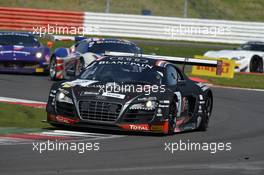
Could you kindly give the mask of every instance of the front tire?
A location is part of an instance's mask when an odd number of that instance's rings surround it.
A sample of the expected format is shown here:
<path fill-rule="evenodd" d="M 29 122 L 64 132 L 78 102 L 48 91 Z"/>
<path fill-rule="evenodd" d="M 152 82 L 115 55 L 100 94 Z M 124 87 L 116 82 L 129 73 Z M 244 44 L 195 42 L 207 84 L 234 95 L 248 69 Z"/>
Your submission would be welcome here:
<path fill-rule="evenodd" d="M 77 63 L 76 65 L 75 76 L 81 75 L 80 74 L 85 68 L 85 62 L 83 58 L 80 58 L 80 59 Z"/>
<path fill-rule="evenodd" d="M 263 73 L 263 61 L 261 57 L 255 56 L 251 59 L 250 64 L 250 72 Z"/>
<path fill-rule="evenodd" d="M 50 62 L 49 71 L 49 75 L 52 81 L 53 80 L 57 80 L 57 77 L 56 79 L 57 75 L 56 67 L 57 65 L 56 66 L 56 61 L 55 57 L 52 57 Z"/>
<path fill-rule="evenodd" d="M 168 131 L 168 135 L 170 135 L 174 133 L 174 130 L 176 126 L 176 118 L 177 114 L 176 103 L 174 99 L 170 104 L 169 111 L 169 116 L 168 121 L 169 119 L 168 123 L 169 121 Z"/>
<path fill-rule="evenodd" d="M 198 128 L 199 131 L 206 131 L 208 129 L 209 121 L 212 111 L 213 101 L 213 99 L 211 95 L 208 95 L 207 100 L 206 98 L 204 113 L 201 119 L 200 124 Z"/>

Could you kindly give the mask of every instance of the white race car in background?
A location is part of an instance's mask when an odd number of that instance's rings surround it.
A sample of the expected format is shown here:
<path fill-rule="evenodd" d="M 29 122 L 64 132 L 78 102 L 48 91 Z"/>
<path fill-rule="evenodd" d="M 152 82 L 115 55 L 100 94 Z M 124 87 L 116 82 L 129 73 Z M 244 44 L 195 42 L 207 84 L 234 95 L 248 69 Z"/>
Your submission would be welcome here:
<path fill-rule="evenodd" d="M 246 43 L 241 45 L 241 46 L 234 50 L 227 50 L 213 51 L 209 51 L 204 54 L 204 56 L 212 58 L 226 58 L 230 59 L 235 60 L 238 65 L 238 66 L 235 67 L 235 71 L 238 72 L 263 72 L 264 68 L 263 66 L 264 60 L 264 42 L 256 41 L 251 41 Z"/>

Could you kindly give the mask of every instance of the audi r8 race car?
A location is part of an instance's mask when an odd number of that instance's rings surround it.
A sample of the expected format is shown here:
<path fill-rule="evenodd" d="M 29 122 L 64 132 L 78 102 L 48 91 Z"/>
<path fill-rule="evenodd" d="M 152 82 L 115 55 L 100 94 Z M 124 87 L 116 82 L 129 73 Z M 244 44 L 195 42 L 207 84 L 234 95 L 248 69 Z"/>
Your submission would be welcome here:
<path fill-rule="evenodd" d="M 236 61 L 236 63 L 240 66 L 236 66 L 235 69 L 236 72 L 263 72 L 264 68 L 264 42 L 256 41 L 251 41 L 244 44 L 243 44 L 235 50 L 229 50 L 213 51 L 209 51 L 204 54 L 204 56 L 212 58 L 226 58 L 231 59 Z"/>
<path fill-rule="evenodd" d="M 34 35 L 28 33 L 12 32 L 0 32 L 0 72 L 4 72 L 35 73 L 39 73 L 48 72 L 49 61 L 50 57 L 50 49 L 42 45 Z"/>
<path fill-rule="evenodd" d="M 91 38 L 77 38 L 81 40 L 69 48 L 57 48 L 51 58 L 50 65 L 50 77 L 52 80 L 61 79 L 69 79 L 70 77 L 79 75 L 82 70 L 93 61 L 97 58 L 109 52 L 116 52 L 133 53 L 137 55 L 141 54 L 141 50 L 133 43 L 127 40 L 115 39 Z M 71 72 L 71 76 L 69 76 L 69 72 Z"/>
<path fill-rule="evenodd" d="M 211 90 L 205 85 L 192 81 L 172 63 L 159 59 L 141 57 L 125 56 L 104 56 L 91 63 L 76 79 L 54 83 L 51 88 L 47 105 L 47 122 L 56 126 L 69 126 L 112 129 L 160 133 L 169 134 L 183 131 L 199 129 L 203 131 L 207 129 L 213 106 L 213 95 Z"/>

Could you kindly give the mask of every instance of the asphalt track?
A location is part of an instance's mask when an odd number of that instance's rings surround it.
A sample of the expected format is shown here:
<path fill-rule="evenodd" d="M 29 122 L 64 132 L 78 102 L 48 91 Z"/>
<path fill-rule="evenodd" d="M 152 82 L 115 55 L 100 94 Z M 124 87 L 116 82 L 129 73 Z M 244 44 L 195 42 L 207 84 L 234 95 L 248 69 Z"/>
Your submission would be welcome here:
<path fill-rule="evenodd" d="M 264 110 L 264 92 L 260 92 L 218 88 L 213 88 L 214 96 L 214 109 L 210 124 L 210 129 L 206 132 L 189 132 L 166 137 L 161 136 L 138 134 L 130 134 L 119 132 L 95 131 L 98 132 L 123 136 L 110 139 L 105 139 L 97 140 L 100 144 L 100 150 L 79 154 L 75 152 L 45 152 L 41 154 L 32 150 L 32 144 L 14 145 L 0 145 L 0 174 L 23 174 L 27 175 L 50 174 L 67 174 L 71 175 L 80 174 L 118 174 L 122 175 L 131 174 L 150 174 L 154 175 L 159 174 L 163 175 L 168 174 L 191 174 L 220 175 L 230 174 L 234 175 L 255 174 L 263 175 L 264 173 Z M 0 96 L 11 97 L 42 101 L 46 101 L 51 83 L 46 76 L 33 76 L 0 74 Z M 179 143 L 180 140 L 187 142 L 232 142 L 232 151 L 219 151 L 213 154 L 208 151 L 175 151 L 174 154 L 165 150 L 164 144 L 170 142 Z"/>

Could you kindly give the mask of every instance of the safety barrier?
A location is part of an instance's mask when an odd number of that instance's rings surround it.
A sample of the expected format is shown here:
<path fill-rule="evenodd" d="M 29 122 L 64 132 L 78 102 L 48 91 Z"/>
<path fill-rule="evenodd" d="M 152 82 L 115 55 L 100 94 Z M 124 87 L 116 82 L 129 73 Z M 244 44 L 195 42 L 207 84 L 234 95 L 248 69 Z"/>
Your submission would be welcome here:
<path fill-rule="evenodd" d="M 48 23 L 50 25 L 66 27 L 83 27 L 85 30 L 85 34 L 103 36 L 130 37 L 169 40 L 179 40 L 201 42 L 233 43 L 239 44 L 251 40 L 260 40 L 264 41 L 264 23 L 256 22 L 245 22 L 235 21 L 217 20 L 195 19 L 170 17 L 148 16 L 137 15 L 117 14 L 82 12 L 77 12 L 61 11 L 37 9 L 17 8 L 0 7 L 0 30 L 17 30 L 32 31 L 34 27 L 47 27 Z"/>
<path fill-rule="evenodd" d="M 58 27 L 68 27 L 66 28 L 75 27 L 81 27 L 83 26 L 84 14 L 83 12 L 72 12 L 64 11 L 50 10 L 36 9 L 20 8 L 16 8 L 0 7 L 0 30 L 9 30 L 30 31 L 34 31 L 34 28 L 41 27 L 49 28 L 48 27 L 48 25 L 50 25 Z"/>
<path fill-rule="evenodd" d="M 145 38 L 152 39 L 175 40 L 179 40 L 201 42 L 233 43 L 243 43 L 250 40 L 264 40 L 264 23 L 231 21 L 221 20 L 216 20 L 194 19 L 184 18 L 166 17 L 150 16 L 132 15 L 118 14 L 90 13 L 86 12 L 84 18 L 84 27 L 92 27 L 96 30 L 88 34 L 113 36 Z"/>

